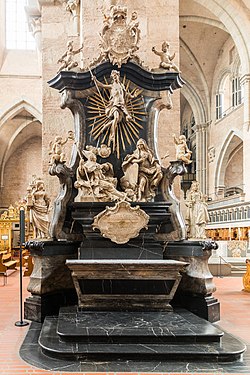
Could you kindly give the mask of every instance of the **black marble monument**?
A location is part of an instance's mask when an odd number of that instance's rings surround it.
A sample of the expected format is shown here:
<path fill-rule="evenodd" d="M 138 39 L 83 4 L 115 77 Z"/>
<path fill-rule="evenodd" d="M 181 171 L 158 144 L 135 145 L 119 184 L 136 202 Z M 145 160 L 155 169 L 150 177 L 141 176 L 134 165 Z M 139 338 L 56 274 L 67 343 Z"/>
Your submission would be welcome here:
<path fill-rule="evenodd" d="M 147 201 L 138 201 L 131 199 L 129 203 L 132 209 L 138 206 L 149 216 L 147 227 L 140 230 L 139 234 L 124 243 L 116 243 L 92 228 L 94 219 L 108 207 L 115 207 L 115 201 L 77 201 L 76 176 L 80 158 L 79 150 L 85 150 L 87 146 L 99 147 L 105 140 L 105 132 L 98 132 L 93 124 L 96 108 L 103 113 L 101 94 L 105 105 L 108 101 L 105 89 L 100 93 L 96 88 L 90 71 L 79 73 L 62 71 L 48 83 L 51 87 L 60 91 L 62 99 L 61 107 L 70 109 L 74 118 L 75 142 L 69 167 L 65 163 L 55 162 L 50 168 L 50 174 L 59 178 L 60 190 L 54 205 L 54 212 L 50 229 L 51 239 L 43 241 L 29 241 L 26 246 L 34 257 L 35 265 L 29 287 L 31 295 L 25 302 L 25 318 L 37 322 L 36 331 L 38 346 L 37 353 L 41 367 L 48 368 L 41 363 L 54 359 L 62 363 L 68 361 L 76 370 L 79 363 L 89 364 L 90 371 L 93 364 L 106 360 L 117 364 L 129 361 L 181 361 L 185 360 L 212 361 L 235 361 L 241 359 L 246 346 L 211 324 L 219 320 L 219 303 L 213 296 L 215 288 L 208 266 L 208 259 L 216 245 L 209 241 L 187 241 L 184 221 L 181 214 L 179 203 L 173 192 L 174 177 L 186 174 L 186 165 L 181 161 L 172 161 L 168 168 L 161 168 L 162 178 L 156 190 L 155 197 Z M 143 138 L 156 156 L 155 134 L 160 111 L 168 106 L 160 98 L 160 92 L 167 90 L 170 94 L 184 83 L 178 73 L 169 72 L 153 73 L 132 62 L 125 63 L 119 69 L 106 61 L 93 69 L 92 73 L 98 80 L 107 84 L 113 69 L 119 70 L 122 83 L 133 92 L 139 88 L 144 110 L 136 114 L 136 103 L 129 109 L 134 113 L 135 126 L 130 128 L 131 135 L 116 140 L 116 149 L 104 160 L 99 154 L 96 161 L 101 164 L 107 161 L 113 166 L 114 176 L 120 181 L 123 175 L 122 164 L 126 155 L 134 153 L 137 139 Z M 31 337 L 30 331 L 21 350 L 22 357 L 28 360 L 25 350 Z M 113 224 L 117 231 L 121 230 L 119 222 Z M 117 190 L 122 191 L 122 185 L 118 181 Z M 99 138 L 92 135 L 99 134 Z M 119 150 L 117 144 L 121 142 Z"/>

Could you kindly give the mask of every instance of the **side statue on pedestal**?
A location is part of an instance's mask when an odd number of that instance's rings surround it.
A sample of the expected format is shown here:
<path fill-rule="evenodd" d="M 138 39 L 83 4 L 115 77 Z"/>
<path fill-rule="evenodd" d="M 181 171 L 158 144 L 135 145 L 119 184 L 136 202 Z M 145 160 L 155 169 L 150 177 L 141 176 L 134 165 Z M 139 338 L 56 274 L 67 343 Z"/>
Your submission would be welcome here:
<path fill-rule="evenodd" d="M 243 277 L 243 284 L 244 288 L 243 291 L 248 292 L 250 292 L 250 259 L 246 259 L 246 268 L 247 266 L 246 272 Z"/>
<path fill-rule="evenodd" d="M 27 207 L 30 211 L 30 221 L 33 227 L 34 233 L 35 238 L 49 238 L 49 222 L 48 213 L 50 202 L 50 200 L 46 193 L 43 180 L 39 178 L 35 178 L 30 184 L 27 190 L 28 192 L 26 199 L 27 199 Z"/>
<path fill-rule="evenodd" d="M 188 238 L 197 239 L 206 239 L 206 231 L 205 233 L 206 225 L 210 220 L 209 218 L 206 200 L 207 200 L 207 196 L 202 193 L 199 188 L 199 184 L 197 181 L 193 181 L 191 187 L 187 192 L 187 197 L 185 203 L 187 207 L 186 216 L 185 218 L 187 227 Z"/>

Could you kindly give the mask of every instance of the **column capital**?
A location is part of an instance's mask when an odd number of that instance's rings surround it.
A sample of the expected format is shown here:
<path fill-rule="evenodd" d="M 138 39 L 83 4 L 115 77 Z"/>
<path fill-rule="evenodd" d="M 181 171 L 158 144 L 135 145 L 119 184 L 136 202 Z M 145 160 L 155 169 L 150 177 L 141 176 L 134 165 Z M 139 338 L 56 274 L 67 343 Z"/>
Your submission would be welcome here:
<path fill-rule="evenodd" d="M 30 16 L 29 19 L 29 28 L 33 35 L 34 37 L 36 33 L 41 32 L 41 16 L 34 16 Z"/>
<path fill-rule="evenodd" d="M 198 131 L 202 131 L 207 130 L 207 129 L 211 123 L 211 121 L 207 121 L 209 122 L 198 124 L 196 124 L 196 130 Z"/>

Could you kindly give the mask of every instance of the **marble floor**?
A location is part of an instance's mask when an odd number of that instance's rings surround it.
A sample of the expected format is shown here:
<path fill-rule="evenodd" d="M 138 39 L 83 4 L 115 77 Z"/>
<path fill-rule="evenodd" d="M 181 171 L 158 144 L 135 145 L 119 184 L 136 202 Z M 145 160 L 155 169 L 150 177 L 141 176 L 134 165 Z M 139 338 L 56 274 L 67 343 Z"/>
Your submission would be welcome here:
<path fill-rule="evenodd" d="M 58 368 L 53 360 L 48 360 L 48 365 L 47 370 L 37 368 L 38 363 L 29 364 L 22 360 L 19 353 L 20 348 L 30 326 L 20 328 L 15 326 L 15 322 L 20 319 L 19 308 L 19 272 L 17 271 L 8 277 L 7 285 L 3 285 L 3 278 L 0 278 L 0 343 L 0 374 L 9 375 L 15 375 L 32 374 L 36 375 L 49 374 L 59 375 L 100 373 L 109 375 L 118 374 L 142 375 L 151 373 L 155 375 L 164 374 L 217 374 L 250 374 L 250 294 L 242 292 L 242 278 L 238 277 L 234 277 L 214 278 L 217 289 L 215 295 L 219 300 L 221 304 L 221 319 L 216 326 L 232 334 L 241 340 L 247 345 L 248 349 L 245 353 L 242 361 L 238 361 L 234 363 L 194 363 L 182 361 L 183 363 L 170 362 L 152 363 L 153 362 L 143 363 L 136 361 L 130 364 L 124 363 L 119 363 L 115 366 L 111 366 L 107 360 L 94 367 L 83 361 L 78 368 L 71 367 L 66 363 Z M 34 343 L 30 348 L 31 351 L 35 349 L 36 334 L 39 330 L 39 326 L 33 323 Z M 23 282 L 24 290 L 23 297 L 29 296 L 26 290 L 29 279 L 24 277 Z"/>

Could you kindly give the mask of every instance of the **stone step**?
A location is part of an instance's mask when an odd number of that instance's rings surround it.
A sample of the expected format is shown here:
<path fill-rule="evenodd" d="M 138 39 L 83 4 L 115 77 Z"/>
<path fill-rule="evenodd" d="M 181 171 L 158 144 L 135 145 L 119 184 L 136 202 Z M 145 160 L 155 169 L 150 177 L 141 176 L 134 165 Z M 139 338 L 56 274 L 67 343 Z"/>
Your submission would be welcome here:
<path fill-rule="evenodd" d="M 130 312 L 118 311 L 99 311 L 101 312 L 79 310 L 77 306 L 61 307 L 58 319 L 57 332 L 61 339 L 67 341 L 91 343 L 99 342 L 106 343 L 164 343 L 189 342 L 193 343 L 200 342 L 219 342 L 221 337 L 223 336 L 223 332 L 210 323 L 183 309 L 173 312 L 142 312 L 134 311 Z"/>
<path fill-rule="evenodd" d="M 243 277 L 245 273 L 245 271 L 236 270 L 232 270 L 230 276 L 233 277 Z"/>
<path fill-rule="evenodd" d="M 231 362 L 242 358 L 242 354 L 245 350 L 247 346 L 229 334 L 225 333 L 222 337 L 220 342 L 198 343 L 188 343 L 184 341 L 177 343 L 160 344 L 150 343 L 123 343 L 119 344 L 107 343 L 94 343 L 72 342 L 62 341 L 60 337 L 57 333 L 57 317 L 47 317 L 44 322 L 38 341 L 43 353 L 49 357 L 73 360 L 86 360 L 90 359 L 97 361 L 115 358 L 130 360 L 161 358 L 168 361 L 175 359 L 181 361 L 186 360 L 227 362 Z"/>

